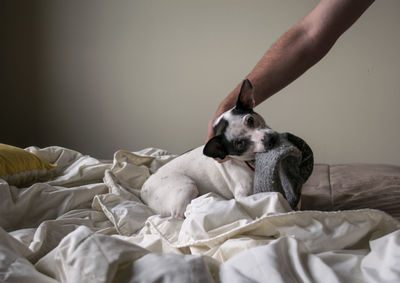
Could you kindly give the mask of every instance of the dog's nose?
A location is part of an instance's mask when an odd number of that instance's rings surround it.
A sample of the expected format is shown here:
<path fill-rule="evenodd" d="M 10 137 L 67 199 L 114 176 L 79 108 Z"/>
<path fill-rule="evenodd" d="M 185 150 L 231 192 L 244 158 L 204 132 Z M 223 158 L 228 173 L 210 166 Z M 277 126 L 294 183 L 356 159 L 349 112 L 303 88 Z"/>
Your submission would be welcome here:
<path fill-rule="evenodd" d="M 271 132 L 269 133 L 265 133 L 264 136 L 263 143 L 264 147 L 266 150 L 270 149 L 274 147 L 278 140 L 278 134 L 275 132 Z"/>

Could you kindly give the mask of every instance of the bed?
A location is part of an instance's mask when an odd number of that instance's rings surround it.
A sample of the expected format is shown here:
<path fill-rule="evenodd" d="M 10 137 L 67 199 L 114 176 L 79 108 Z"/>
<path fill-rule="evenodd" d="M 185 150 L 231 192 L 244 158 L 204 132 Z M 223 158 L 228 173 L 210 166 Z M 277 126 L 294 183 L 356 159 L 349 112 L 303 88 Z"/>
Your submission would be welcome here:
<path fill-rule="evenodd" d="M 40 159 L 45 165 L 26 174 L 7 175 L 0 178 L 0 282 L 252 282 L 400 282 L 400 166 L 369 164 L 350 164 L 338 165 L 316 164 L 312 175 L 304 186 L 300 211 L 292 211 L 284 198 L 279 193 L 260 193 L 241 200 L 227 200 L 215 194 L 207 194 L 197 198 L 188 206 L 185 220 L 164 218 L 157 215 L 139 199 L 141 185 L 153 173 L 176 156 L 160 149 L 148 148 L 137 152 L 117 151 L 111 161 L 100 160 L 67 148 L 54 146 L 45 148 L 30 147 L 24 150 Z"/>

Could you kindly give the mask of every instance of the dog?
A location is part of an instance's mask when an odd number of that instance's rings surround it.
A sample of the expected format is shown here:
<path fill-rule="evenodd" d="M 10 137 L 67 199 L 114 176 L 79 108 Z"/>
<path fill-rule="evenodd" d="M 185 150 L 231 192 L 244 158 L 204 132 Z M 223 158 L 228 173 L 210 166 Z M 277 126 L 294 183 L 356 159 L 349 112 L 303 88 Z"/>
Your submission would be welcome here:
<path fill-rule="evenodd" d="M 269 127 L 261 116 L 252 110 L 255 105 L 254 90 L 249 80 L 245 79 L 242 84 L 235 107 L 219 116 L 213 124 L 214 136 L 207 143 L 180 156 L 169 162 L 148 178 L 141 189 L 141 200 L 161 216 L 171 216 L 175 218 L 184 218 L 184 213 L 188 204 L 197 196 L 212 192 L 228 199 L 237 199 L 251 195 L 253 191 L 254 165 L 255 153 L 264 152 L 274 147 L 278 137 L 278 133 Z M 229 160 L 222 163 L 215 160 L 229 158 Z"/>

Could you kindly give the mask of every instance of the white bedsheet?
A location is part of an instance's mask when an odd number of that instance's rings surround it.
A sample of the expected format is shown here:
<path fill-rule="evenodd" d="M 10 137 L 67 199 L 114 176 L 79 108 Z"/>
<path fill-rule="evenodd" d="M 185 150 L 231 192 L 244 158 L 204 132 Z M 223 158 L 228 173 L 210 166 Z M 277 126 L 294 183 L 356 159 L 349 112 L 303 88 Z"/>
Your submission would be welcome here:
<path fill-rule="evenodd" d="M 375 210 L 365 210 L 334 212 L 303 211 L 293 212 L 279 193 L 262 193 L 240 200 L 226 200 L 214 194 L 203 195 L 194 200 L 187 209 L 185 220 L 162 218 L 154 213 L 139 200 L 139 193 L 141 186 L 148 176 L 174 157 L 161 150 L 149 149 L 134 153 L 117 151 L 112 165 L 68 149 L 57 147 L 39 149 L 31 146 L 30 150 L 52 163 L 57 163 L 57 176 L 50 181 L 40 183 L 21 189 L 9 185 L 0 178 L 0 282 L 215 282 L 400 282 L 400 224 L 385 213 Z"/>

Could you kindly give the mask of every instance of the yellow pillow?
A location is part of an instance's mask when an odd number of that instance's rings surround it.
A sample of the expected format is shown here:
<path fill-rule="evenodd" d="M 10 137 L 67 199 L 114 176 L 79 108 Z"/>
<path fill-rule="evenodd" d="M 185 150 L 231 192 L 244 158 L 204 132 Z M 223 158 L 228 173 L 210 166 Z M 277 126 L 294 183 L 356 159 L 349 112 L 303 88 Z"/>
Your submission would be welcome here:
<path fill-rule="evenodd" d="M 11 185 L 19 185 L 36 180 L 37 178 L 45 176 L 49 171 L 51 169 L 57 167 L 41 159 L 37 156 L 23 149 L 16 147 L 0 143 L 0 178 L 4 179 Z"/>

